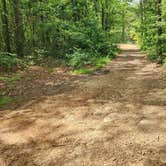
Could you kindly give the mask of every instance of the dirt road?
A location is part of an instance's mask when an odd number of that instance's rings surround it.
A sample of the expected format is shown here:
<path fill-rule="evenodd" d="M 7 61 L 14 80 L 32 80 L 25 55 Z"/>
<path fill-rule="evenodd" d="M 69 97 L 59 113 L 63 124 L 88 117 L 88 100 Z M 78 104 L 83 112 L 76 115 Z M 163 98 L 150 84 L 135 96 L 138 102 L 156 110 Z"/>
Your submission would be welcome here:
<path fill-rule="evenodd" d="M 91 75 L 79 76 L 58 86 L 61 91 L 57 93 L 56 77 L 52 77 L 45 84 L 49 85 L 49 92 L 53 92 L 48 95 L 42 91 L 43 95 L 42 99 L 37 102 L 21 106 L 16 110 L 8 110 L 0 112 L 0 166 L 94 166 L 162 166 L 166 157 L 166 83 L 163 77 L 161 68 L 147 60 L 143 54 L 134 46 L 122 45 L 124 51 L 104 69 Z M 48 91 L 46 87 L 44 91 Z M 39 83 L 41 78 L 38 78 Z"/>

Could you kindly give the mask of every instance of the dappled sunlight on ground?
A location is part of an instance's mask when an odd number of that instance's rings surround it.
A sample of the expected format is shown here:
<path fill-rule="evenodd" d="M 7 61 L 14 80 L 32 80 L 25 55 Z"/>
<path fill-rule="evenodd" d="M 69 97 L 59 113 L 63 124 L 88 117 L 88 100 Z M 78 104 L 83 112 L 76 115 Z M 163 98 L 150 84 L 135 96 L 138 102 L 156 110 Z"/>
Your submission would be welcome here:
<path fill-rule="evenodd" d="M 37 81 L 41 80 L 42 84 L 38 88 L 37 96 L 41 97 L 39 101 L 33 100 L 28 101 L 13 111 L 9 110 L 0 113 L 0 162 L 6 166 L 10 165 L 14 166 L 33 165 L 45 166 L 50 165 L 64 166 L 85 165 L 92 166 L 90 165 L 101 166 L 105 165 L 116 166 L 162 166 L 160 151 L 164 153 L 166 142 L 166 81 L 162 79 L 162 72 L 160 67 L 147 61 L 144 55 L 140 54 L 135 46 L 123 45 L 123 48 L 131 50 L 123 53 L 105 68 L 110 71 L 105 74 L 92 75 L 70 77 L 64 76 L 63 83 L 57 81 L 59 76 L 54 76 L 45 79 L 38 77 Z"/>

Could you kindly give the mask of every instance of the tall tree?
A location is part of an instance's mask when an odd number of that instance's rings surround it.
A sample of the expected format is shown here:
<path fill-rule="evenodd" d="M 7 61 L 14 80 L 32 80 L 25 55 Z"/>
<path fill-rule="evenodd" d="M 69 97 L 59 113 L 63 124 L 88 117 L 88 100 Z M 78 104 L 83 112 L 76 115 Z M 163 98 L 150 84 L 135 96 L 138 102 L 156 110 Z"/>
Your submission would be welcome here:
<path fill-rule="evenodd" d="M 111 4 L 109 0 L 105 0 L 101 1 L 101 15 L 102 21 L 101 19 L 102 23 L 102 26 L 103 30 L 107 31 L 110 30 L 110 20 L 109 22 L 110 18 L 110 4 Z"/>
<path fill-rule="evenodd" d="M 25 42 L 24 44 L 25 40 L 24 33 L 23 25 L 22 16 L 20 8 L 20 0 L 12 0 L 12 4 L 14 13 L 15 21 L 15 39 L 16 49 L 17 55 L 22 57 L 23 55 L 24 57 L 24 46 Z"/>
<path fill-rule="evenodd" d="M 98 17 L 98 0 L 93 0 L 95 13 L 96 17 Z"/>
<path fill-rule="evenodd" d="M 157 0 L 157 9 L 158 21 L 157 28 L 158 32 L 157 41 L 157 53 L 159 57 L 159 61 L 162 62 L 163 58 L 162 53 L 162 42 L 161 38 L 162 32 L 162 24 L 161 26 L 162 22 L 162 15 L 161 4 L 161 0 Z"/>
<path fill-rule="evenodd" d="M 2 24 L 3 28 L 3 33 L 5 45 L 5 49 L 7 52 L 11 52 L 10 39 L 9 23 L 8 17 L 8 13 L 6 0 L 2 0 L 1 3 L 2 1 L 2 11 L 3 9 L 2 14 L 2 22 L 3 26 Z"/>
<path fill-rule="evenodd" d="M 144 20 L 144 0 L 140 0 L 140 11 L 139 9 L 140 13 L 141 27 L 142 27 Z M 143 33 L 144 35 L 142 28 L 141 29 L 141 36 L 143 39 Z"/>
<path fill-rule="evenodd" d="M 122 12 L 122 42 L 125 43 L 125 34 L 126 28 L 125 15 L 125 9 L 123 7 Z"/>

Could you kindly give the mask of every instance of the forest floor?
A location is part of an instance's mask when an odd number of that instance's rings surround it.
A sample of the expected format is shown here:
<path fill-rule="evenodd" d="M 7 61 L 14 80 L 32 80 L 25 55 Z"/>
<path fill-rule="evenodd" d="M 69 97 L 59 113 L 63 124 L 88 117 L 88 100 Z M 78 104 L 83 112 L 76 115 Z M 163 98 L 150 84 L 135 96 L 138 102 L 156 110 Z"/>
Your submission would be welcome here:
<path fill-rule="evenodd" d="M 159 65 L 149 62 L 143 54 L 133 45 L 121 45 L 123 52 L 114 60 L 104 68 L 92 74 L 86 75 L 73 75 L 59 71 L 49 73 L 38 67 L 32 67 L 26 72 L 21 80 L 16 83 L 12 92 L 14 96 L 19 96 L 20 102 L 0 112 L 0 166 L 96 166 L 163 166 L 166 161 L 166 82 L 162 68 Z"/>

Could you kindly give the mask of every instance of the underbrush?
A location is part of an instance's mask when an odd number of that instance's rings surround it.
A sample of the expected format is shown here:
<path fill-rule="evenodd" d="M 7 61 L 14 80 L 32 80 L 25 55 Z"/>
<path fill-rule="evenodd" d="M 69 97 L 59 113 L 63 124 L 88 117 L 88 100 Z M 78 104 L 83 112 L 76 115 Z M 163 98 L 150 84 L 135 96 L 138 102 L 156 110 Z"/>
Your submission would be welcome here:
<path fill-rule="evenodd" d="M 111 59 L 115 57 L 118 52 L 117 44 L 114 44 L 114 40 L 112 36 L 109 32 L 103 30 L 101 26 L 98 22 L 98 20 L 90 17 L 84 17 L 78 21 L 65 21 L 57 18 L 53 23 L 48 23 L 46 28 L 45 28 L 43 33 L 50 36 L 48 45 L 45 44 L 41 46 L 36 44 L 35 48 L 30 48 L 28 52 L 22 59 L 18 58 L 15 54 L 4 53 L 0 53 L 0 69 L 3 69 L 5 71 L 15 71 L 24 67 L 34 65 L 38 65 L 49 68 L 53 66 L 65 66 L 72 67 L 75 71 L 75 69 L 79 69 L 88 66 L 95 66 L 99 68 L 104 66 L 104 59 Z"/>
<path fill-rule="evenodd" d="M 166 66 L 166 56 L 163 61 L 164 66 Z"/>
<path fill-rule="evenodd" d="M 6 96 L 0 96 L 0 109 L 5 107 L 6 105 L 10 104 L 14 101 L 13 98 Z"/>
<path fill-rule="evenodd" d="M 83 68 L 84 67 L 77 69 L 76 69 L 73 70 L 74 75 L 75 74 L 91 74 L 93 71 L 93 69 L 89 69 L 85 67 Z"/>
<path fill-rule="evenodd" d="M 2 81 L 7 84 L 12 84 L 16 82 L 21 80 L 21 76 L 19 75 L 15 75 L 11 76 L 0 76 L 0 81 Z"/>
<path fill-rule="evenodd" d="M 23 68 L 26 67 L 26 62 L 24 60 L 17 57 L 16 54 L 13 54 L 5 52 L 0 52 L 0 72 L 4 72 L 15 71 Z"/>
<path fill-rule="evenodd" d="M 25 56 L 26 57 L 20 58 L 15 54 L 13 54 L 5 52 L 0 52 L 0 72 L 1 74 L 10 73 L 14 73 L 18 71 L 19 70 L 23 70 L 30 66 L 36 65 L 46 67 L 50 72 L 50 68 L 52 68 L 52 66 L 57 66 L 61 64 L 62 62 L 58 60 L 57 60 L 53 57 L 48 55 L 46 51 L 42 49 L 35 49 L 31 55 L 27 55 Z M 8 78 L 4 78 L 0 77 L 0 80 L 8 80 Z"/>
<path fill-rule="evenodd" d="M 48 52 L 44 49 L 34 48 L 31 54 L 24 57 L 24 61 L 30 66 L 35 65 L 42 65 L 45 61 L 45 60 L 49 59 L 48 56 Z"/>
<path fill-rule="evenodd" d="M 81 50 L 82 49 L 77 49 L 71 54 L 67 54 L 66 59 L 68 67 L 69 66 L 73 68 L 73 72 L 77 74 L 88 74 L 92 72 L 92 71 L 103 67 L 108 63 L 114 58 L 115 58 L 119 50 L 117 49 L 116 48 L 113 52 L 113 49 L 111 50 L 112 49 L 102 52 L 106 54 L 99 53 L 97 50 L 96 52 Z"/>
<path fill-rule="evenodd" d="M 13 73 L 17 71 L 18 70 L 22 70 L 27 67 L 30 66 L 36 65 L 44 67 L 50 74 L 53 70 L 53 68 L 58 67 L 69 67 L 69 70 L 73 69 L 74 73 L 78 74 L 82 74 L 91 73 L 93 68 L 98 69 L 103 67 L 108 63 L 115 57 L 115 53 L 109 55 L 103 56 L 96 52 L 92 53 L 93 52 L 85 52 L 87 51 L 77 49 L 71 54 L 66 54 L 66 58 L 64 59 L 58 59 L 56 58 L 43 53 L 44 54 L 39 53 L 39 52 L 30 56 L 26 56 L 25 58 L 21 59 L 20 59 L 14 55 L 2 54 L 4 55 L 0 57 L 0 73 L 4 73 L 9 72 Z M 11 77 L 5 76 L 0 76 L 0 81 L 3 81 L 7 83 L 12 83 L 16 81 L 21 79 L 19 75 L 15 75 Z M 87 68 L 92 68 L 90 69 Z"/>
<path fill-rule="evenodd" d="M 158 56 L 156 52 L 154 51 L 156 50 L 151 49 L 153 50 L 147 50 L 146 52 L 149 59 L 153 62 L 162 63 L 160 64 L 165 64 L 166 62 L 166 58 L 163 58 L 166 57 L 166 56 L 163 52 L 163 56 L 162 58 Z"/>
<path fill-rule="evenodd" d="M 98 69 L 103 67 L 111 61 L 111 58 L 107 57 L 99 57 L 101 58 L 94 59 L 93 63 L 94 67 L 95 65 L 97 69 L 98 67 Z"/>
<path fill-rule="evenodd" d="M 84 65 L 86 64 L 84 63 L 85 64 L 80 66 L 79 64 L 79 68 L 77 65 L 74 69 L 73 67 L 73 73 L 76 74 L 89 74 L 94 73 L 92 72 L 98 69 L 102 68 L 111 61 L 111 58 L 107 57 L 96 57 L 88 60 L 88 64 Z"/>
<path fill-rule="evenodd" d="M 7 75 L 0 76 L 0 109 L 2 108 L 6 108 L 4 107 L 14 102 L 14 98 L 10 96 L 10 92 L 13 86 L 14 85 L 16 85 L 14 84 L 22 79 L 22 76 L 17 74 L 13 74 L 9 73 L 11 74 L 5 74 Z"/>

